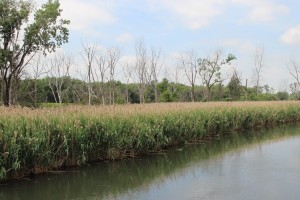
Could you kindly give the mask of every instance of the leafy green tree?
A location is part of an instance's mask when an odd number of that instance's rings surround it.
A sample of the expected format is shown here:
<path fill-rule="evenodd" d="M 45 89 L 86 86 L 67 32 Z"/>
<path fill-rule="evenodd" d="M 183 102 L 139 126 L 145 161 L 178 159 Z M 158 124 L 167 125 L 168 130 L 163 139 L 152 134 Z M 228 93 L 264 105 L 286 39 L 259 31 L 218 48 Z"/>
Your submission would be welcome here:
<path fill-rule="evenodd" d="M 230 81 L 227 86 L 228 87 L 231 100 L 238 100 L 240 98 L 241 92 L 241 85 L 238 77 L 234 75 L 233 75 L 230 80 Z"/>
<path fill-rule="evenodd" d="M 175 93 L 171 91 L 171 86 L 168 80 L 169 79 L 163 78 L 161 82 L 157 84 L 157 88 L 159 93 L 160 101 L 163 102 L 171 102 L 175 101 L 176 97 L 176 94 Z"/>
<path fill-rule="evenodd" d="M 206 99 L 207 101 L 211 100 L 211 92 L 212 88 L 215 84 L 220 83 L 222 82 L 221 75 L 221 68 L 223 65 L 230 64 L 232 60 L 236 59 L 235 55 L 229 54 L 226 59 L 222 59 L 222 52 L 217 50 L 213 57 L 201 58 L 198 59 L 198 61 L 199 73 L 202 80 L 203 85 L 205 86 L 207 90 Z"/>
<path fill-rule="evenodd" d="M 59 0 L 49 0 L 39 9 L 35 10 L 33 1 L 27 0 L 22 1 L 14 0 L 0 0 L 0 68 L 2 83 L 2 99 L 5 106 L 9 106 L 12 101 L 11 95 L 15 90 L 14 84 L 16 84 L 24 68 L 38 51 L 42 51 L 44 54 L 55 51 L 55 49 L 68 41 L 69 30 L 65 26 L 69 24 L 69 20 L 60 19 L 61 12 Z M 29 22 L 29 16 L 34 12 L 34 18 L 32 22 Z"/>
<path fill-rule="evenodd" d="M 278 100 L 284 101 L 282 100 L 288 100 L 289 99 L 289 95 L 288 92 L 284 91 L 279 91 L 281 92 L 277 92 L 277 95 L 276 93 Z"/>

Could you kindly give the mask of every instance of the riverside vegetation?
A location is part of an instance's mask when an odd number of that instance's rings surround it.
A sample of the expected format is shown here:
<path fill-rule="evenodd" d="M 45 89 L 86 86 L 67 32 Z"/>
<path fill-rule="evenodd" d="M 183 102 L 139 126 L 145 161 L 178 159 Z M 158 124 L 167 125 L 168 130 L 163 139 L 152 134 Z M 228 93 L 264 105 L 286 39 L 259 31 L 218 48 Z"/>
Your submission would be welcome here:
<path fill-rule="evenodd" d="M 170 146 L 179 145 L 201 141 L 214 135 L 222 135 L 241 130 L 296 121 L 300 121 L 300 103 L 296 101 L 286 101 L 284 102 L 222 102 L 200 103 L 182 103 L 131 105 L 103 106 L 69 106 L 54 108 L 43 108 L 34 110 L 27 108 L 0 108 L 0 181 L 16 178 L 20 178 L 28 175 L 55 170 L 62 167 L 79 165 L 94 161 L 108 159 L 119 159 L 133 157 L 137 155 L 159 151 Z"/>

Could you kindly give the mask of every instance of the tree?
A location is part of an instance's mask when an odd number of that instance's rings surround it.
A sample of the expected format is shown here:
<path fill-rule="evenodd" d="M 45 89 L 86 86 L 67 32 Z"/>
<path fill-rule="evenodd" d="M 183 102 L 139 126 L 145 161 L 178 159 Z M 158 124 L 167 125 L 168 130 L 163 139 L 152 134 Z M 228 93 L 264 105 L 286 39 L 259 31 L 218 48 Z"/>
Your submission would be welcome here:
<path fill-rule="evenodd" d="M 221 66 L 232 63 L 231 62 L 231 61 L 236 59 L 234 55 L 230 54 L 228 55 L 226 59 L 222 59 L 222 52 L 223 51 L 219 50 L 214 53 L 213 57 L 208 56 L 207 58 L 199 58 L 198 60 L 199 74 L 202 80 L 203 85 L 206 87 L 207 91 L 206 99 L 207 101 L 211 100 L 211 90 L 214 85 L 223 81 L 221 78 Z"/>
<path fill-rule="evenodd" d="M 276 93 L 278 100 L 284 101 L 282 100 L 288 100 L 289 96 L 288 92 L 284 91 L 279 91 L 278 93 L 277 91 L 277 95 Z"/>
<path fill-rule="evenodd" d="M 181 54 L 179 58 L 179 62 L 181 66 L 184 70 L 186 76 L 191 86 L 191 96 L 192 102 L 195 102 L 196 97 L 195 92 L 195 85 L 197 74 L 197 67 L 198 69 L 197 62 L 197 57 L 193 50 L 186 54 Z"/>
<path fill-rule="evenodd" d="M 296 85 L 297 83 L 299 88 L 300 84 L 300 65 L 296 62 L 297 61 L 293 58 L 292 57 L 287 65 L 287 68 L 290 74 L 293 78 L 296 83 Z"/>
<path fill-rule="evenodd" d="M 238 75 L 238 73 L 236 69 L 234 67 L 233 72 L 233 76 L 237 79 L 238 83 L 239 81 L 240 89 L 243 91 L 244 95 L 243 99 L 246 100 L 248 99 L 248 79 L 246 79 L 245 84 L 244 86 L 242 83 L 242 79 L 240 75 Z"/>
<path fill-rule="evenodd" d="M 234 72 L 230 80 L 230 81 L 227 86 L 229 90 L 231 99 L 234 100 L 238 100 L 240 98 L 241 88 L 242 87 L 240 83 L 240 81 L 235 72 Z"/>
<path fill-rule="evenodd" d="M 20 1 L 14 0 L 0 0 L 0 67 L 2 83 L 2 99 L 5 106 L 9 106 L 12 101 L 11 94 L 13 89 L 12 84 L 17 84 L 12 80 L 16 80 L 23 71 L 24 68 L 35 54 L 40 51 L 41 51 L 45 54 L 53 51 L 64 43 L 68 41 L 69 30 L 65 26 L 69 24 L 69 20 L 60 19 L 61 12 L 59 0 L 50 0 L 39 9 L 35 11 L 33 2 L 29 0 Z M 34 19 L 30 24 L 29 20 L 29 16 L 34 12 Z"/>
<path fill-rule="evenodd" d="M 134 68 L 127 62 L 123 64 L 123 72 L 125 79 L 126 77 L 125 88 L 125 95 L 126 103 L 129 104 L 130 100 L 129 84 L 132 78 L 132 76 Z"/>
<path fill-rule="evenodd" d="M 120 49 L 116 48 L 109 48 L 107 51 L 107 60 L 109 72 L 109 81 L 110 89 L 109 87 L 110 95 L 110 103 L 111 105 L 115 104 L 115 82 L 114 78 L 116 66 L 118 61 L 119 61 L 120 57 Z"/>
<path fill-rule="evenodd" d="M 96 45 L 89 46 L 86 44 L 82 44 L 83 48 L 82 57 L 84 59 L 85 67 L 86 65 L 87 74 L 87 78 L 86 76 L 87 81 L 88 95 L 88 105 L 91 105 L 91 100 L 93 92 L 92 83 L 93 80 L 94 82 L 94 71 L 93 69 L 95 60 L 96 52 Z"/>
<path fill-rule="evenodd" d="M 33 82 L 34 86 L 33 91 L 33 95 L 32 100 L 33 98 L 34 107 L 38 107 L 38 80 L 42 75 L 47 74 L 46 63 L 44 58 L 43 60 L 43 56 L 44 55 L 41 54 L 37 55 L 33 61 L 35 61 L 31 64 L 32 72 L 33 73 L 28 73 L 28 74 L 30 78 Z"/>
<path fill-rule="evenodd" d="M 159 62 L 161 57 L 161 51 L 159 48 L 158 52 L 155 48 L 151 48 L 150 65 L 150 72 L 151 78 L 154 88 L 155 101 L 156 103 L 159 102 L 158 91 L 157 87 L 158 83 L 158 77 L 160 70 L 161 65 L 160 64 Z"/>
<path fill-rule="evenodd" d="M 108 68 L 107 65 L 107 61 L 105 57 L 102 53 L 98 53 L 96 57 L 97 66 L 96 70 L 98 71 L 95 74 L 95 76 L 99 82 L 99 90 L 101 97 L 102 105 L 105 105 L 105 95 L 104 90 L 105 86 L 104 81 L 105 83 L 105 78 L 106 72 Z M 99 76 L 98 74 L 99 72 Z"/>
<path fill-rule="evenodd" d="M 49 86 L 51 89 L 54 98 L 56 103 L 62 104 L 64 92 L 63 94 L 63 87 L 65 80 L 69 75 L 70 67 L 72 66 L 73 62 L 73 58 L 69 56 L 66 56 L 62 53 L 56 53 L 50 62 L 50 65 L 48 74 L 50 75 L 49 82 Z M 69 84 L 65 90 L 65 92 L 68 90 L 69 86 Z"/>
<path fill-rule="evenodd" d="M 253 80 L 255 84 L 256 94 L 257 95 L 259 94 L 260 90 L 260 86 L 262 79 L 262 74 L 264 66 L 264 48 L 257 48 L 256 50 L 254 59 L 255 59 L 253 75 Z"/>
<path fill-rule="evenodd" d="M 147 87 L 148 79 L 148 74 L 147 65 L 148 59 L 147 54 L 147 50 L 143 41 L 139 41 L 138 43 L 137 41 L 135 48 L 136 54 L 136 58 L 135 69 L 138 81 L 138 86 L 140 103 L 145 103 L 145 95 Z"/>

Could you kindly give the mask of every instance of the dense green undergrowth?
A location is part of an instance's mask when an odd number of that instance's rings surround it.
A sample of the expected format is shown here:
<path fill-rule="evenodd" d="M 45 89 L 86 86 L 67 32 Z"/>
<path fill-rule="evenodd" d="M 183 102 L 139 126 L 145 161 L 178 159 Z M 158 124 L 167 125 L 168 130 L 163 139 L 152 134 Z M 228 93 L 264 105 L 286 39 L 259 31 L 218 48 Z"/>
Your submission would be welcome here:
<path fill-rule="evenodd" d="M 236 107 L 201 109 L 196 109 L 192 111 L 186 111 L 155 114 L 139 114 L 128 116 L 121 115 L 105 116 L 97 116 L 85 114 L 72 115 L 68 117 L 52 116 L 47 118 L 18 116 L 14 117 L 8 117 L 0 116 L 0 182 L 9 179 L 22 177 L 34 173 L 39 173 L 54 170 L 66 166 L 80 165 L 88 162 L 106 159 L 120 159 L 160 150 L 169 146 L 180 145 L 197 141 L 215 134 L 228 134 L 233 131 L 297 121 L 300 121 L 300 105 L 294 104 L 288 105 L 257 107 L 253 106 L 247 107 Z"/>

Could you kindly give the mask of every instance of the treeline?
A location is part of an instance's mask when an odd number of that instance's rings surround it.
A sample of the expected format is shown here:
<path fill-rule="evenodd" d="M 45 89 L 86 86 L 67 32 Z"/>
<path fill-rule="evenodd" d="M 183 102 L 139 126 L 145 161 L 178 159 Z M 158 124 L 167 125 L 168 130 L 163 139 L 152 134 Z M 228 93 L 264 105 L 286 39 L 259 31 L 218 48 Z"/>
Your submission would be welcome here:
<path fill-rule="evenodd" d="M 39 79 L 29 79 L 21 80 L 17 92 L 17 101 L 20 105 L 32 107 L 39 107 L 48 104 L 48 106 L 53 103 L 72 104 L 70 103 L 81 104 L 87 104 L 89 103 L 87 82 L 66 76 L 58 80 L 54 77 L 47 77 Z M 259 95 L 256 94 L 256 88 L 252 87 L 247 88 L 246 94 L 239 82 L 233 77 L 227 85 L 218 84 L 212 87 L 211 94 L 211 101 L 242 101 L 247 100 L 252 101 L 287 100 L 291 99 L 292 100 L 299 99 L 299 95 L 296 93 L 290 94 L 287 92 L 282 92 L 272 93 L 267 85 L 258 89 Z M 103 83 L 99 82 L 92 82 L 91 86 L 93 92 L 91 100 L 91 104 L 95 105 L 108 104 L 127 104 L 140 103 L 139 92 L 137 83 L 123 83 L 119 81 L 114 81 L 114 83 L 108 82 Z M 180 83 L 174 83 L 165 78 L 163 80 L 157 83 L 157 88 L 158 102 L 188 102 L 192 101 L 191 87 Z M 154 84 L 146 84 L 145 103 L 151 103 L 156 102 Z M 206 90 L 205 86 L 195 86 L 195 101 L 207 101 Z M 50 82 L 61 82 L 60 90 L 51 87 Z M 114 100 L 110 94 L 112 85 L 114 85 Z"/>
<path fill-rule="evenodd" d="M 241 79 L 234 67 L 231 78 L 224 76 L 221 72 L 237 58 L 232 54 L 224 55 L 223 50 L 217 50 L 211 54 L 204 56 L 200 56 L 193 50 L 179 53 L 176 58 L 176 64 L 172 64 L 172 69 L 167 67 L 161 48 L 147 47 L 143 41 L 135 41 L 135 56 L 122 56 L 120 48 L 116 47 L 103 48 L 96 44 L 83 43 L 80 53 L 74 56 L 64 54 L 62 51 L 54 52 L 63 44 L 68 42 L 69 34 L 68 25 L 71 21 L 58 18 L 62 11 L 58 0 L 49 1 L 39 8 L 35 8 L 33 1 L 3 0 L 0 5 L 0 59 L 1 105 L 9 106 L 13 105 L 38 106 L 44 103 L 76 103 L 89 105 L 96 104 L 104 104 L 167 102 L 223 101 L 246 100 L 276 100 L 299 99 L 300 83 L 300 65 L 294 60 L 287 64 L 287 68 L 294 82 L 290 83 L 291 95 L 286 92 L 286 88 L 281 92 L 275 94 L 269 86 L 263 84 L 263 70 L 265 66 L 264 55 L 264 48 L 257 48 L 255 52 L 251 88 L 247 81 Z M 123 83 L 119 81 L 117 73 L 121 73 Z M 34 19 L 29 20 L 30 14 L 35 15 Z M 79 71 L 75 76 L 69 72 Z M 161 75 L 164 69 L 168 74 Z M 81 79 L 73 79 L 79 75 Z M 42 59 L 41 55 L 47 56 Z"/>

